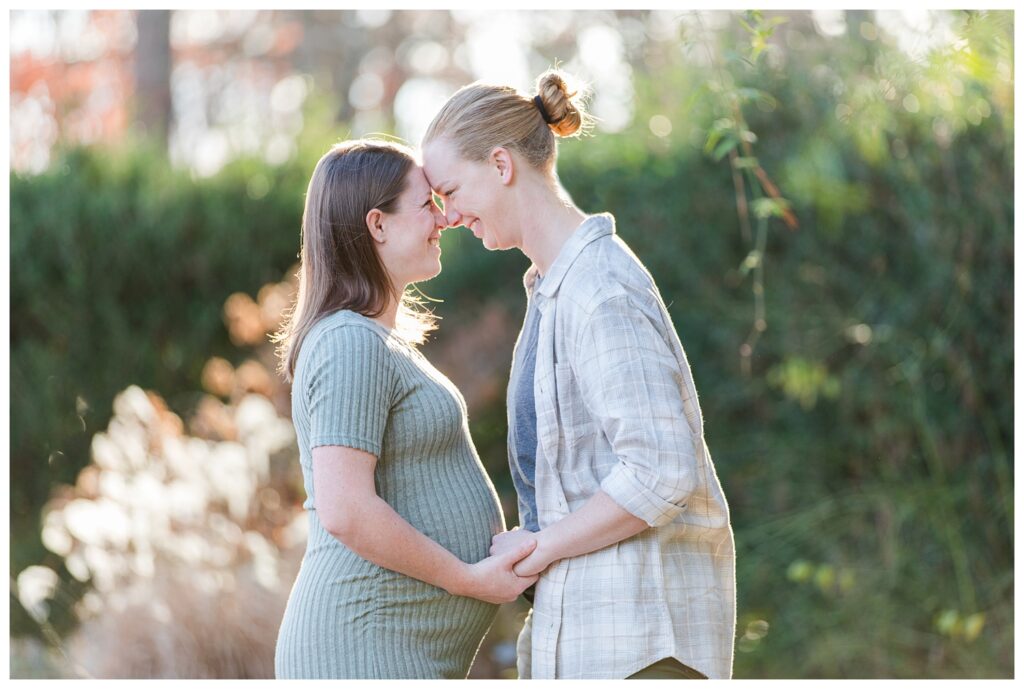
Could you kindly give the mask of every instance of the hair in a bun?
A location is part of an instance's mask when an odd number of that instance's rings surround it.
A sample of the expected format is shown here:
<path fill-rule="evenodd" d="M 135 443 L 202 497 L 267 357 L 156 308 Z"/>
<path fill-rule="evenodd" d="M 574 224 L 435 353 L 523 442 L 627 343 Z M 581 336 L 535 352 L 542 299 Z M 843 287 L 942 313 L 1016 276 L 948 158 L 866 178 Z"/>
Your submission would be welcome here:
<path fill-rule="evenodd" d="M 585 110 L 582 88 L 569 88 L 575 81 L 570 75 L 551 69 L 537 78 L 537 96 L 525 96 L 512 87 L 477 83 L 463 87 L 450 97 L 429 125 L 422 142 L 424 146 L 434 140 L 444 138 L 453 142 L 464 159 L 484 162 L 495 147 L 502 146 L 518 152 L 536 169 L 546 169 L 554 163 L 557 153 L 555 137 L 569 137 L 585 133 L 592 127 L 593 119 Z"/>
<path fill-rule="evenodd" d="M 535 87 L 550 121 L 548 125 L 557 137 L 566 137 L 577 136 L 587 132 L 592 126 L 592 117 L 586 112 L 583 101 L 585 96 L 580 93 L 581 89 L 571 90 L 566 80 L 569 75 L 554 69 L 550 69 L 539 76 Z"/>

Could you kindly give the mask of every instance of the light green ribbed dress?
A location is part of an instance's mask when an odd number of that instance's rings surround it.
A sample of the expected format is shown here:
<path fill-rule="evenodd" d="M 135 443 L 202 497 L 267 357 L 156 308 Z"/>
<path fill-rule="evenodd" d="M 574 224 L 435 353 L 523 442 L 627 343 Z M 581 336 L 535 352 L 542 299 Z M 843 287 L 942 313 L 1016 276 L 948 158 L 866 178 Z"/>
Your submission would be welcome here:
<path fill-rule="evenodd" d="M 322 528 L 314 507 L 312 448 L 323 445 L 342 445 L 362 449 L 379 457 L 374 476 L 378 494 L 410 524 L 466 562 L 473 563 L 487 557 L 492 536 L 505 529 L 498 496 L 479 459 L 470 437 L 465 401 L 455 386 L 414 348 L 372 320 L 351 311 L 339 311 L 322 318 L 311 329 L 301 347 L 292 388 L 292 412 L 299 448 L 310 523 L 307 548 L 280 627 L 275 656 L 275 673 L 278 678 L 465 678 L 498 606 L 450 594 L 440 588 L 381 567 L 355 554 Z"/>

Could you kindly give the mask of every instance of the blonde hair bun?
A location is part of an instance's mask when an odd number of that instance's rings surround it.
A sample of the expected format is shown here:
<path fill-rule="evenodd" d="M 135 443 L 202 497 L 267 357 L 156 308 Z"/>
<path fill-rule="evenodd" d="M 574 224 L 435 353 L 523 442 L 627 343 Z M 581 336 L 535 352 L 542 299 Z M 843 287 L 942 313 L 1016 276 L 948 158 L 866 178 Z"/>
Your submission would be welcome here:
<path fill-rule="evenodd" d="M 422 140 L 423 147 L 438 139 L 447 138 L 454 143 L 460 156 L 465 159 L 480 162 L 486 161 L 495 146 L 504 146 L 521 154 L 537 170 L 547 170 L 554 164 L 557 154 L 557 138 L 574 136 L 589 131 L 594 119 L 585 110 L 583 88 L 573 88 L 577 82 L 568 74 L 551 69 L 537 78 L 537 96 L 527 96 L 513 87 L 476 82 L 462 87 L 451 96 L 430 123 Z"/>
<path fill-rule="evenodd" d="M 586 133 L 592 127 L 593 119 L 585 110 L 585 92 L 581 86 L 572 91 L 569 84 L 578 81 L 568 74 L 554 69 L 549 69 L 537 78 L 536 89 L 550 121 L 548 126 L 557 137 L 571 137 Z"/>

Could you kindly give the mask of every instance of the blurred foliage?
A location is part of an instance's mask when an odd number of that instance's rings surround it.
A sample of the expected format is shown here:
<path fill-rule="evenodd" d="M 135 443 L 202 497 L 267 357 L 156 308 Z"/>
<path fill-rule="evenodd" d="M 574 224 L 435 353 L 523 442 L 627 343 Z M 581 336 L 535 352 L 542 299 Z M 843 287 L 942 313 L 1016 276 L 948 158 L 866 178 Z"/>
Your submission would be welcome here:
<path fill-rule="evenodd" d="M 277 629 L 305 546 L 308 516 L 292 502 L 296 478 L 299 486 L 293 426 L 264 395 L 246 393 L 226 405 L 210 397 L 188 425 L 210 437 L 186 435 L 183 420 L 168 410 L 158 396 L 131 385 L 114 398 L 114 415 L 107 429 L 93 437 L 92 461 L 79 475 L 74 486 L 60 492 L 44 508 L 42 539 L 49 550 L 62 556 L 70 577 L 63 580 L 50 568 L 34 566 L 19 574 L 15 587 L 19 603 L 38 622 L 48 641 L 62 650 L 71 675 L 92 678 L 271 678 Z M 72 634 L 59 635 L 50 621 L 52 608 L 73 613 L 78 625 Z M 77 593 L 85 583 L 89 590 L 79 599 Z"/>
<path fill-rule="evenodd" d="M 739 16 L 711 37 L 700 23 L 681 22 L 677 45 L 649 57 L 650 70 L 634 72 L 634 124 L 621 132 L 561 144 L 561 179 L 583 210 L 614 212 L 619 232 L 653 273 L 683 342 L 701 395 L 707 440 L 730 505 L 737 542 L 738 616 L 735 677 L 1009 677 L 1013 671 L 1013 407 L 1011 402 L 1013 258 L 1013 53 L 1011 12 L 955 13 L 956 43 L 913 61 L 857 15 L 846 35 L 824 38 L 802 12 Z M 278 168 L 240 160 L 213 178 L 194 181 L 145 149 L 70 151 L 43 176 L 11 179 L 12 337 L 12 576 L 34 563 L 62 566 L 39 542 L 40 510 L 52 485 L 71 482 L 87 461 L 90 437 L 106 426 L 114 394 L 130 383 L 159 391 L 179 415 L 199 403 L 203 367 L 215 356 L 236 364 L 242 357 L 225 332 L 221 307 L 229 295 L 278 281 L 294 263 L 304 187 L 316 158 L 339 134 L 310 115 L 297 158 Z M 516 518 L 504 452 L 504 353 L 469 334 L 483 312 L 517 325 L 525 307 L 520 279 L 527 263 L 518 252 L 484 252 L 467 232 L 444 233 L 444 273 L 423 287 L 444 320 L 427 352 L 459 385 L 459 352 L 487 349 L 500 364 L 479 364 L 494 380 L 470 408 L 474 440 L 503 497 L 510 527 Z M 515 624 L 505 622 L 484 643 L 506 655 Z M 12 633 L 31 633 L 34 623 L 12 603 Z M 778 188 L 775 196 L 751 172 L 758 166 Z M 700 53 L 715 67 L 695 67 L 689 58 Z M 760 334 L 747 356 L 741 351 L 753 330 Z M 785 210 L 799 220 L 798 230 L 786 225 Z"/>
<path fill-rule="evenodd" d="M 214 178 L 200 181 L 169 167 L 165 159 L 147 148 L 128 145 L 119 150 L 71 149 L 45 175 L 11 178 L 11 259 L 12 263 L 11 386 L 18 403 L 12 405 L 11 465 L 16 489 L 11 500 L 12 529 L 19 534 L 37 530 L 38 511 L 53 484 L 70 483 L 86 461 L 91 435 L 107 426 L 113 397 L 128 381 L 165 392 L 172 407 L 180 413 L 196 403 L 200 373 L 208 357 L 240 358 L 224 326 L 222 310 L 226 297 L 234 291 L 255 292 L 265 283 L 277 279 L 296 258 L 302 202 L 308 172 L 298 166 L 271 168 L 256 161 L 236 161 Z M 39 551 L 18 538 L 12 550 L 12 567 L 40 559 Z"/>

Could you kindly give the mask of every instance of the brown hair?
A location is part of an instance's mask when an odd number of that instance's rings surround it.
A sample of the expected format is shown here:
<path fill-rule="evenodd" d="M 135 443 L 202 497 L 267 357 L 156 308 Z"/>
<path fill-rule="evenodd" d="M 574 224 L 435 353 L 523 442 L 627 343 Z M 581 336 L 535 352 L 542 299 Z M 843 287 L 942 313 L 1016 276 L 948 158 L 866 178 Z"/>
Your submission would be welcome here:
<path fill-rule="evenodd" d="M 335 144 L 317 163 L 308 186 L 303 214 L 299 282 L 296 299 L 281 329 L 271 339 L 278 344 L 279 372 L 291 382 L 302 342 L 311 327 L 323 317 L 345 308 L 371 317 L 380 316 L 392 298 L 400 300 L 395 331 L 411 342 L 420 343 L 435 326 L 432 314 L 418 309 L 419 302 L 408 294 L 398 295 L 384 265 L 376 251 L 365 221 L 366 215 L 375 208 L 385 213 L 395 212 L 398 199 L 406 187 L 407 175 L 416 163 L 413 152 L 404 145 L 384 140 L 360 139 Z"/>
<path fill-rule="evenodd" d="M 594 119 L 585 111 L 581 90 L 571 91 L 566 82 L 575 80 L 566 73 L 551 69 L 539 76 L 536 83 L 537 93 L 548 116 L 548 123 L 532 98 L 521 94 L 511 87 L 476 83 L 463 87 L 448 100 L 430 124 L 423 139 L 423 145 L 441 137 L 453 140 L 461 157 L 475 161 L 484 161 L 495 146 L 503 146 L 521 153 L 534 168 L 545 170 L 553 163 L 557 155 L 555 138 L 576 136 L 589 130 Z"/>

